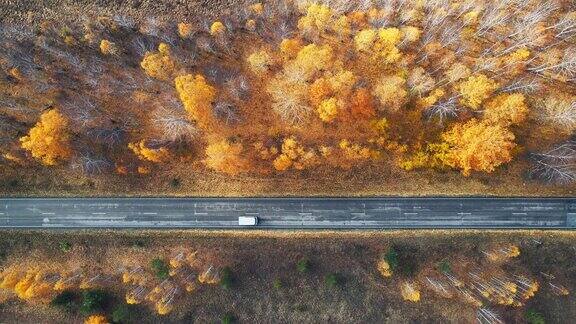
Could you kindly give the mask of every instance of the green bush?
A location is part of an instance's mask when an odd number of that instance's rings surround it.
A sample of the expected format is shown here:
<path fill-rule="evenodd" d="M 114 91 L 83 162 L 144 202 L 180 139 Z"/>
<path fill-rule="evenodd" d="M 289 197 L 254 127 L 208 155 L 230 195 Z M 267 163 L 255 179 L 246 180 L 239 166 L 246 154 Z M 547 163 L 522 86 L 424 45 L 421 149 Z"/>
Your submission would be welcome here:
<path fill-rule="evenodd" d="M 283 286 L 282 280 L 279 278 L 275 278 L 273 282 L 273 287 L 276 289 L 281 289 Z"/>
<path fill-rule="evenodd" d="M 398 259 L 398 255 L 395 249 L 391 247 L 386 253 L 384 257 L 384 258 L 389 265 L 391 270 L 393 271 L 397 269 L 398 267 L 399 262 Z"/>
<path fill-rule="evenodd" d="M 131 320 L 132 316 L 132 310 L 130 306 L 125 304 L 118 304 L 114 309 L 111 316 L 113 324 L 114 323 L 125 323 Z"/>
<path fill-rule="evenodd" d="M 530 309 L 525 313 L 525 317 L 526 321 L 530 324 L 545 324 L 545 320 L 542 314 L 539 313 L 532 309 Z"/>
<path fill-rule="evenodd" d="M 63 252 L 67 253 L 67 252 L 71 251 L 72 247 L 72 244 L 69 242 L 65 241 L 61 241 L 60 243 L 59 241 L 59 249 Z"/>
<path fill-rule="evenodd" d="M 341 278 L 338 274 L 334 273 L 329 273 L 331 274 L 327 274 L 324 278 L 324 281 L 327 286 L 331 288 L 338 286 L 341 282 Z"/>
<path fill-rule="evenodd" d="M 438 264 L 438 267 L 439 271 L 445 274 L 447 274 L 451 273 L 451 265 L 449 261 L 445 259 Z"/>
<path fill-rule="evenodd" d="M 169 276 L 169 268 L 167 262 L 159 258 L 156 258 L 151 261 L 151 267 L 153 271 L 157 278 L 162 279 L 167 279 Z"/>
<path fill-rule="evenodd" d="M 171 178 L 170 184 L 172 188 L 179 188 L 181 184 L 181 180 L 178 178 L 173 178 L 172 180 Z"/>
<path fill-rule="evenodd" d="M 311 264 L 308 258 L 301 258 L 297 263 L 297 268 L 298 272 L 302 273 L 306 273 L 310 271 L 311 265 Z"/>
<path fill-rule="evenodd" d="M 231 288 L 231 287 L 233 283 L 233 277 L 231 269 L 228 267 L 226 267 L 222 269 L 220 274 L 221 276 L 220 280 L 220 284 L 222 288 L 227 289 Z"/>
<path fill-rule="evenodd" d="M 74 311 L 78 307 L 78 303 L 79 295 L 74 292 L 68 290 L 64 290 L 53 298 L 50 304 L 54 306 L 58 307 L 70 312 Z"/>
<path fill-rule="evenodd" d="M 108 294 L 104 290 L 92 289 L 88 290 L 82 292 L 82 302 L 80 306 L 80 312 L 83 314 L 89 314 L 101 311 L 104 309 L 108 302 L 109 298 Z"/>
<path fill-rule="evenodd" d="M 221 320 L 221 324 L 230 324 L 235 322 L 236 321 L 234 315 L 228 313 L 224 315 Z"/>

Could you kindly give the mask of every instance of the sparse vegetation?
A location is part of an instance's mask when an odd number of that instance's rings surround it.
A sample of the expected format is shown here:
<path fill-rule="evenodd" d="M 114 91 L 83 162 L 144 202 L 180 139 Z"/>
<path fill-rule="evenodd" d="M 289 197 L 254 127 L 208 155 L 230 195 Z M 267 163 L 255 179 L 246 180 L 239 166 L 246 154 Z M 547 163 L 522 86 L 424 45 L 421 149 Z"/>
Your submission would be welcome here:
<path fill-rule="evenodd" d="M 76 292 L 65 290 L 60 293 L 53 298 L 51 302 L 51 305 L 61 308 L 66 311 L 70 312 L 74 310 L 78 307 L 78 303 L 79 297 Z"/>
<path fill-rule="evenodd" d="M 220 322 L 226 311 L 239 321 L 266 321 L 272 309 L 286 309 L 281 318 L 287 322 L 315 320 L 329 316 L 335 321 L 382 322 L 391 315 L 381 312 L 386 306 L 398 321 L 473 322 L 478 317 L 493 317 L 508 322 L 532 316 L 538 321 L 541 316 L 529 315 L 531 309 L 546 317 L 547 322 L 560 322 L 576 313 L 571 295 L 576 288 L 571 278 L 573 232 L 540 232 L 416 231 L 405 232 L 301 232 L 297 234 L 280 232 L 218 232 L 212 231 L 152 232 L 99 232 L 95 233 L 5 232 L 0 237 L 0 247 L 7 255 L 0 272 L 0 294 L 3 298 L 2 319 L 8 322 L 13 318 L 34 322 L 47 322 L 58 316 L 59 323 L 78 323 L 79 315 L 84 320 L 112 322 L 180 321 L 191 316 L 202 322 Z M 392 276 L 384 277 L 375 270 L 391 246 L 397 252 L 398 266 Z M 314 255 L 314 271 L 304 275 L 294 269 L 295 263 L 285 255 Z M 154 255 L 166 262 L 170 277 L 162 280 L 148 264 Z M 54 245 L 62 241 L 70 242 L 75 248 L 65 255 L 54 249 Z M 228 281 L 232 273 L 241 280 L 225 292 L 217 286 Z M 401 270 L 406 259 L 414 259 L 417 266 L 410 272 Z M 282 277 L 282 288 L 271 294 L 271 287 Z M 133 249 L 133 241 L 148 241 L 146 247 Z M 274 304 L 252 307 L 256 301 L 262 302 L 271 298 Z M 362 253 L 350 253 L 357 245 L 363 247 Z M 336 304 L 340 309 L 338 313 L 333 312 Z M 450 272 L 444 268 L 449 261 Z M 34 306 L 34 312 L 25 311 Z"/>
<path fill-rule="evenodd" d="M 328 273 L 324 278 L 324 282 L 328 287 L 333 288 L 338 286 L 341 284 L 342 280 L 340 275 L 336 273 Z"/>
<path fill-rule="evenodd" d="M 526 321 L 530 324 L 545 324 L 546 322 L 543 316 L 539 313 L 532 309 L 530 309 L 526 311 L 525 316 Z"/>
<path fill-rule="evenodd" d="M 302 273 L 306 273 L 310 271 L 311 265 L 311 264 L 308 258 L 305 257 L 301 259 L 296 263 L 296 268 L 298 272 Z"/>
<path fill-rule="evenodd" d="M 220 277 L 220 284 L 222 288 L 226 289 L 230 289 L 232 286 L 234 282 L 233 274 L 231 269 L 228 267 L 226 267 L 222 269 Z"/>
<path fill-rule="evenodd" d="M 63 242 L 59 242 L 59 248 L 62 252 L 66 253 L 71 251 L 72 247 L 71 243 L 66 241 L 61 241 Z"/>
<path fill-rule="evenodd" d="M 156 258 L 151 261 L 150 265 L 156 276 L 160 279 L 167 279 L 169 276 L 169 268 L 167 262 L 165 261 L 160 258 Z"/>
<path fill-rule="evenodd" d="M 108 293 L 102 290 L 96 289 L 90 289 L 82 292 L 82 299 L 79 310 L 83 314 L 88 315 L 97 312 L 102 311 L 109 301 L 109 297 Z"/>

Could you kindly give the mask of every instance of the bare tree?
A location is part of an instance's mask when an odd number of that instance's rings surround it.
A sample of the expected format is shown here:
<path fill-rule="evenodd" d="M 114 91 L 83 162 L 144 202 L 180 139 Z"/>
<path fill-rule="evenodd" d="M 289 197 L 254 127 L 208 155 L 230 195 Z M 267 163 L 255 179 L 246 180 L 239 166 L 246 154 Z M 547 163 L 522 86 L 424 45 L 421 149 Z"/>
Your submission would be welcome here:
<path fill-rule="evenodd" d="M 159 108 L 154 112 L 153 122 L 160 130 L 163 134 L 164 138 L 171 141 L 186 140 L 192 139 L 198 135 L 198 130 L 195 124 L 192 123 L 184 114 L 175 112 L 174 110 L 165 108 Z"/>
<path fill-rule="evenodd" d="M 434 119 L 438 120 L 441 124 L 446 120 L 450 118 L 456 118 L 460 110 L 460 109 L 457 105 L 457 97 L 452 97 L 445 100 L 441 101 L 437 103 L 425 110 L 424 114 L 429 119 Z"/>
<path fill-rule="evenodd" d="M 481 324 L 502 324 L 505 323 L 501 320 L 499 315 L 495 312 L 487 308 L 481 307 L 477 312 L 477 321 Z"/>
<path fill-rule="evenodd" d="M 230 125 L 236 123 L 240 121 L 240 117 L 238 115 L 237 108 L 232 104 L 228 102 L 217 102 L 214 106 L 214 115 L 219 119 L 225 121 L 226 125 Z"/>
<path fill-rule="evenodd" d="M 573 183 L 576 179 L 576 142 L 571 141 L 559 145 L 546 152 L 540 153 L 533 153 L 531 157 L 534 164 L 531 171 L 533 175 L 547 182 L 562 184 Z"/>
<path fill-rule="evenodd" d="M 576 128 L 576 100 L 571 100 L 568 98 L 559 98 L 552 96 L 544 99 L 540 105 L 541 111 L 539 118 L 545 122 L 549 122 L 564 129 L 569 132 Z"/>
<path fill-rule="evenodd" d="M 519 79 L 514 80 L 507 85 L 499 89 L 499 92 L 510 93 L 512 92 L 531 93 L 538 91 L 541 87 L 541 83 L 535 78 L 528 78 L 524 77 Z"/>
<path fill-rule="evenodd" d="M 101 157 L 94 156 L 88 153 L 85 153 L 76 157 L 71 164 L 72 168 L 76 170 L 80 170 L 86 174 L 99 174 L 103 173 L 112 167 L 112 163 L 106 159 Z"/>

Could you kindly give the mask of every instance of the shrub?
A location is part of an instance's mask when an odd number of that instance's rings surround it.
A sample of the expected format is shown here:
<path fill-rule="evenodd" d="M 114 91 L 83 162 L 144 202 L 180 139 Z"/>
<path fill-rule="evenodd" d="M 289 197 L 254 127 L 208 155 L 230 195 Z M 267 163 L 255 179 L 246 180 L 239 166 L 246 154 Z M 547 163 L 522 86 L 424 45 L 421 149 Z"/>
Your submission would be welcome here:
<path fill-rule="evenodd" d="M 231 288 L 231 287 L 233 283 L 233 278 L 231 269 L 228 267 L 226 267 L 222 269 L 221 274 L 220 284 L 222 288 L 227 289 Z"/>
<path fill-rule="evenodd" d="M 303 258 L 297 262 L 297 268 L 298 272 L 302 273 L 306 273 L 310 271 L 311 264 L 308 258 Z"/>
<path fill-rule="evenodd" d="M 69 242 L 65 241 L 61 241 L 60 243 L 59 241 L 59 248 L 62 252 L 66 253 L 72 250 L 72 244 Z"/>
<path fill-rule="evenodd" d="M 327 286 L 331 288 L 335 287 L 340 285 L 341 281 L 341 278 L 339 274 L 334 273 L 330 273 L 325 276 L 324 281 Z"/>
<path fill-rule="evenodd" d="M 228 313 L 224 315 L 221 320 L 221 324 L 230 324 L 235 322 L 236 320 L 233 314 Z"/>
<path fill-rule="evenodd" d="M 545 324 L 545 320 L 542 314 L 539 313 L 532 309 L 530 309 L 526 311 L 525 316 L 526 321 L 530 324 Z"/>
<path fill-rule="evenodd" d="M 180 187 L 181 183 L 181 180 L 178 178 L 173 178 L 172 180 L 171 178 L 170 184 L 172 188 L 176 188 Z"/>
<path fill-rule="evenodd" d="M 447 274 L 451 273 L 451 265 L 449 261 L 445 259 L 438 264 L 438 268 L 442 273 Z"/>
<path fill-rule="evenodd" d="M 275 278 L 273 282 L 273 285 L 274 289 L 281 289 L 283 287 L 283 283 L 281 279 L 279 278 Z"/>
<path fill-rule="evenodd" d="M 83 314 L 88 314 L 100 311 L 102 311 L 106 305 L 109 299 L 108 294 L 102 290 L 93 289 L 89 290 L 83 291 L 82 296 L 82 302 L 80 306 L 80 312 Z"/>
<path fill-rule="evenodd" d="M 156 258 L 151 261 L 151 267 L 154 273 L 158 279 L 167 279 L 169 276 L 169 268 L 167 262 L 159 258 Z"/>
<path fill-rule="evenodd" d="M 384 258 L 386 260 L 390 267 L 393 272 L 396 268 L 397 269 L 399 263 L 398 260 L 398 255 L 395 249 L 394 248 L 390 248 L 385 255 Z"/>
<path fill-rule="evenodd" d="M 77 308 L 78 306 L 78 295 L 74 292 L 68 290 L 64 290 L 53 298 L 50 304 L 53 306 L 58 307 L 70 312 Z"/>
<path fill-rule="evenodd" d="M 132 310 L 128 305 L 124 304 L 120 304 L 115 307 L 113 311 L 111 316 L 113 324 L 114 323 L 124 323 L 128 321 L 132 318 L 133 314 L 132 315 Z"/>

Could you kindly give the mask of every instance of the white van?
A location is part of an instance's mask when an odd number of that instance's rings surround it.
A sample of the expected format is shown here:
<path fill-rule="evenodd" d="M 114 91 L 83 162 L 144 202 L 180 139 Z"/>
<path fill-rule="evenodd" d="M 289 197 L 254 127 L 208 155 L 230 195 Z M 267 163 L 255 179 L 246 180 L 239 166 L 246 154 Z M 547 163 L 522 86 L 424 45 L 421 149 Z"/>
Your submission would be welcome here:
<path fill-rule="evenodd" d="M 238 218 L 238 225 L 241 226 L 256 226 L 258 223 L 258 217 L 251 217 L 245 216 L 241 216 L 239 217 Z"/>

